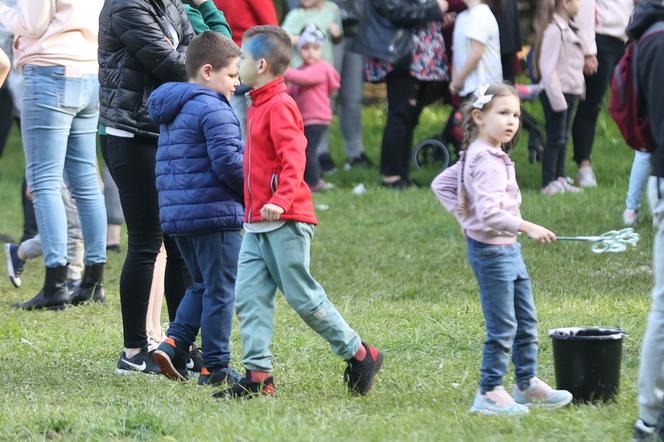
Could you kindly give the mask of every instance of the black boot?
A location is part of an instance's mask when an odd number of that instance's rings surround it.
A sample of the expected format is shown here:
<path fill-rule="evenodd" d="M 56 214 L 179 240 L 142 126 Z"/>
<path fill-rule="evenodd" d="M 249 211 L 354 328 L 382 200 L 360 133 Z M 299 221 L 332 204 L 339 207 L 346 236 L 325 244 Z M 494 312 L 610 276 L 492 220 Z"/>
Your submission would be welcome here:
<path fill-rule="evenodd" d="M 26 302 L 14 304 L 13 308 L 28 310 L 39 309 L 45 308 L 54 310 L 64 308 L 70 301 L 70 297 L 66 282 L 68 266 L 63 266 L 50 268 L 46 266 L 44 284 L 42 290 L 34 297 Z"/>
<path fill-rule="evenodd" d="M 73 305 L 77 305 L 83 302 L 91 300 L 98 302 L 104 302 L 105 298 L 103 287 L 103 273 L 104 263 L 99 264 L 89 265 L 85 266 L 83 277 L 79 286 L 72 295 L 71 302 Z"/>

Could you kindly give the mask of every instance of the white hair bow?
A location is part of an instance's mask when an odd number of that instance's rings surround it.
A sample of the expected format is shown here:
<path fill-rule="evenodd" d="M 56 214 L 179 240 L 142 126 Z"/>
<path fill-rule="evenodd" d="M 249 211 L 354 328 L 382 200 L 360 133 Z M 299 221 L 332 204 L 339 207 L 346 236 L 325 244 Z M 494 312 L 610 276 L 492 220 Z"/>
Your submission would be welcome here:
<path fill-rule="evenodd" d="M 490 86 L 489 84 L 484 84 L 477 89 L 474 93 L 475 98 L 476 98 L 471 107 L 482 110 L 481 109 L 488 103 L 492 100 L 494 96 L 490 94 L 487 96 L 486 92 Z"/>

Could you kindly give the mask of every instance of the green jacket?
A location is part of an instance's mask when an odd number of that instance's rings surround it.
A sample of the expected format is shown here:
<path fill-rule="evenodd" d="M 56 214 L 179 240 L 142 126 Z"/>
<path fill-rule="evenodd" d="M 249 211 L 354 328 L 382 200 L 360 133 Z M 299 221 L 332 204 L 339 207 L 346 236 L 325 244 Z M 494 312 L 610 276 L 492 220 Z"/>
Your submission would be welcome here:
<path fill-rule="evenodd" d="M 227 37 L 232 38 L 230 26 L 226 20 L 224 14 L 219 10 L 218 10 L 213 1 L 206 1 L 197 8 L 187 4 L 183 4 L 185 11 L 194 30 L 197 35 L 206 31 L 213 31 L 218 32 Z"/>

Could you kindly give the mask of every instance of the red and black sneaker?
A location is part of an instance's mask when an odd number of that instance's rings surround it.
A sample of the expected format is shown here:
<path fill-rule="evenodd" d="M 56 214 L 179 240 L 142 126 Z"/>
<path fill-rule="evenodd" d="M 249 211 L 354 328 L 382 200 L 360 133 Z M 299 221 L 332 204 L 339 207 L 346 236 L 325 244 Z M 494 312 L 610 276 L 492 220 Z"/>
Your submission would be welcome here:
<path fill-rule="evenodd" d="M 251 371 L 247 370 L 246 376 L 242 378 L 236 383 L 229 388 L 218 392 L 212 396 L 216 398 L 229 399 L 238 399 L 240 398 L 249 399 L 260 396 L 270 396 L 274 397 L 276 393 L 273 376 L 268 377 L 259 382 L 253 382 Z"/>
<path fill-rule="evenodd" d="M 163 375 L 173 380 L 180 380 L 184 381 L 188 379 L 187 363 L 186 359 L 187 353 L 177 347 L 174 339 L 170 337 L 166 338 L 152 354 L 153 361 L 158 364 Z"/>
<path fill-rule="evenodd" d="M 365 357 L 361 360 L 354 358 L 347 360 L 347 367 L 344 374 L 344 379 L 350 391 L 363 395 L 368 393 L 372 388 L 375 376 L 379 371 L 382 365 L 384 357 L 383 353 L 379 351 L 374 347 L 368 344 L 362 343 L 366 351 Z"/>

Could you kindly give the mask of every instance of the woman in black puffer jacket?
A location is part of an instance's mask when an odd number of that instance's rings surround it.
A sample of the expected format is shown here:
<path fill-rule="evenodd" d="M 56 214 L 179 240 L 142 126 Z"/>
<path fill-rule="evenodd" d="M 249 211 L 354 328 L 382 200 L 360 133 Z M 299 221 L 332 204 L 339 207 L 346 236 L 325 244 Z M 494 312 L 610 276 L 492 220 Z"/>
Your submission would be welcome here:
<path fill-rule="evenodd" d="M 106 0 L 100 16 L 99 44 L 100 122 L 102 129 L 102 154 L 118 188 L 128 231 L 128 249 L 120 280 L 120 292 L 125 348 L 120 357 L 117 373 L 136 371 L 147 373 L 155 372 L 157 367 L 148 355 L 145 325 L 147 309 L 155 261 L 163 240 L 167 253 L 165 292 L 170 317 L 173 321 L 180 299 L 191 280 L 173 238 L 162 235 L 160 228 L 157 195 L 155 184 L 155 159 L 159 128 L 148 116 L 147 101 L 152 91 L 167 81 L 186 81 L 184 62 L 187 47 L 195 35 L 179 0 Z"/>

